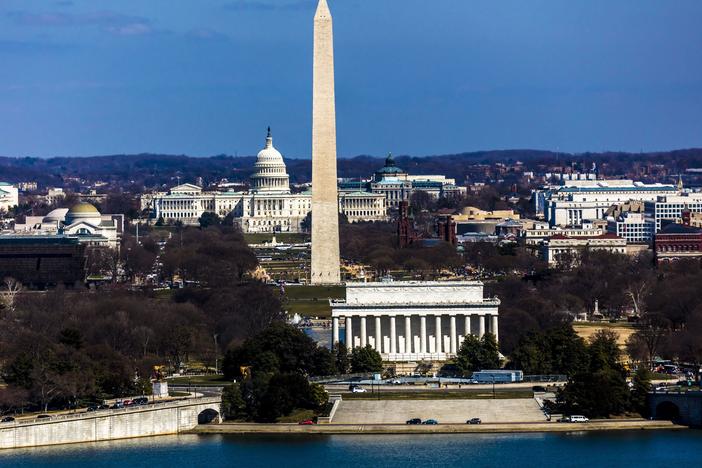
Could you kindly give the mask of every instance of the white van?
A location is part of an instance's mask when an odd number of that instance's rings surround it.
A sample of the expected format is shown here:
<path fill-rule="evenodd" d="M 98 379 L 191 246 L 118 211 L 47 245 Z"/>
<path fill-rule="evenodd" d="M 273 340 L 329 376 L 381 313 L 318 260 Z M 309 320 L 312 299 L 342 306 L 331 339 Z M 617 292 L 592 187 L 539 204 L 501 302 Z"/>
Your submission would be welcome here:
<path fill-rule="evenodd" d="M 589 419 L 587 417 L 580 415 L 572 415 L 574 416 L 570 416 L 570 422 L 575 423 L 585 423 L 589 422 Z"/>

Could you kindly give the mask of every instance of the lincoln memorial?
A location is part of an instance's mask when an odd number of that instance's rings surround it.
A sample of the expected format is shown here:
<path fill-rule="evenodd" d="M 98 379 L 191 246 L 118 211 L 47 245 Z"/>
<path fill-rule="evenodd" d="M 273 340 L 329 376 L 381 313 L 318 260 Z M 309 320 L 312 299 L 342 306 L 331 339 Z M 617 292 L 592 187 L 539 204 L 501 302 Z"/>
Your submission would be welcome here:
<path fill-rule="evenodd" d="M 345 343 L 350 349 L 370 345 L 379 352 L 384 360 L 393 362 L 427 360 L 432 361 L 443 361 L 455 356 L 466 335 L 472 334 L 481 338 L 487 331 L 498 337 L 498 308 L 500 301 L 496 298 L 483 298 L 483 283 L 475 281 L 456 282 L 406 282 L 346 283 L 346 300 L 332 300 L 332 343 Z M 344 341 L 340 340 L 340 320 L 345 322 Z"/>

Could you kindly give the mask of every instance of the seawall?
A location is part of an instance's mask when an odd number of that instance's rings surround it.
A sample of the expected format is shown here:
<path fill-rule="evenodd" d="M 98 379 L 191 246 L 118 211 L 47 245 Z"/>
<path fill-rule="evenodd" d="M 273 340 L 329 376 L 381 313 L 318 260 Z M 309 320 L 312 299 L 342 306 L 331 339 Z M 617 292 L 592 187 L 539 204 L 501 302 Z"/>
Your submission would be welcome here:
<path fill-rule="evenodd" d="M 500 423 L 475 425 L 461 424 L 417 425 L 391 424 L 351 424 L 347 425 L 337 424 L 310 425 L 280 424 L 225 423 L 217 425 L 195 427 L 190 433 L 205 434 L 223 433 L 234 434 L 368 434 L 435 434 L 458 433 L 512 433 L 557 432 L 604 431 L 619 430 L 675 430 L 687 428 L 667 421 L 630 420 L 599 420 L 581 424 L 569 423 L 543 422 L 525 423 Z"/>
<path fill-rule="evenodd" d="M 220 420 L 220 409 L 221 397 L 208 397 L 181 400 L 119 409 L 88 412 L 57 416 L 50 419 L 21 420 L 9 423 L 0 423 L 0 449 L 5 449 L 102 441 L 173 434 L 189 431 L 197 427 L 199 418 Z"/>

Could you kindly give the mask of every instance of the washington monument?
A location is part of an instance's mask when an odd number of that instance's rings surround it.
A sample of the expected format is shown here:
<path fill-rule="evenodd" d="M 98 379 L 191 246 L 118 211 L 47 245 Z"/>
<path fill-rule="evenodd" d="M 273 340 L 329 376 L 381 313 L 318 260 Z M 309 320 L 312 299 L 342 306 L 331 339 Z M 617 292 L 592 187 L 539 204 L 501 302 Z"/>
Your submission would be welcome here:
<path fill-rule="evenodd" d="M 326 0 L 320 0 L 314 19 L 313 97 L 312 174 L 312 229 L 311 284 L 340 284 L 340 258 L 338 212 L 336 134 L 333 35 L 332 17 Z"/>

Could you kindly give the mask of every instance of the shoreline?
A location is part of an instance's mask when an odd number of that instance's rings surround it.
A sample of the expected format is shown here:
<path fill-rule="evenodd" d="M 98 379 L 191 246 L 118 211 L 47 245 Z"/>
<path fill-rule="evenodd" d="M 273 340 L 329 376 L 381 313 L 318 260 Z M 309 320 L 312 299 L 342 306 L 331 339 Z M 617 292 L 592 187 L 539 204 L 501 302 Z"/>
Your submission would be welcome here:
<path fill-rule="evenodd" d="M 186 433 L 195 434 L 304 434 L 322 434 L 333 435 L 356 434 L 435 434 L 490 433 L 528 433 L 606 431 L 639 430 L 685 430 L 689 427 L 677 425 L 669 421 L 629 420 L 611 420 L 605 421 L 599 420 L 586 423 L 568 423 L 546 422 L 522 423 L 486 423 L 478 425 L 458 424 L 420 425 L 390 424 L 324 424 L 303 426 L 296 424 L 225 423 L 214 425 L 202 425 Z"/>

